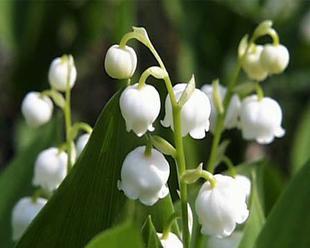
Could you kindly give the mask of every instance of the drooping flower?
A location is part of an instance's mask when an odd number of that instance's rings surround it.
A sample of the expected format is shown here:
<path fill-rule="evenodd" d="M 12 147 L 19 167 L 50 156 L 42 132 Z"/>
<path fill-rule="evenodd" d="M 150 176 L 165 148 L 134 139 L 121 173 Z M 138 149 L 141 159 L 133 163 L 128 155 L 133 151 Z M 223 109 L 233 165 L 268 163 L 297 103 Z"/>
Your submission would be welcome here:
<path fill-rule="evenodd" d="M 153 86 L 149 85 L 145 85 L 140 88 L 138 87 L 138 83 L 127 87 L 121 95 L 120 100 L 120 107 L 122 115 L 126 122 L 126 127 L 127 131 L 133 130 L 139 137 L 146 133 L 147 130 L 152 131 L 154 130 L 153 123 L 159 115 L 160 109 L 160 97 L 158 92 Z"/>
<path fill-rule="evenodd" d="M 192 138 L 197 139 L 201 139 L 205 137 L 205 133 L 209 130 L 210 123 L 209 121 L 211 110 L 211 106 L 209 98 L 199 89 L 195 89 L 188 101 L 183 105 L 181 112 L 182 132 L 182 136 L 185 136 L 189 133 Z M 164 127 L 170 127 L 174 130 L 173 123 L 172 108 L 170 98 L 168 95 L 165 102 L 165 108 L 166 114 L 164 120 L 161 122 Z M 188 84 L 182 83 L 174 86 L 173 89 L 177 100 L 179 100 L 187 85 Z"/>
<path fill-rule="evenodd" d="M 269 74 L 278 74 L 283 72 L 287 66 L 289 62 L 289 53 L 286 47 L 282 45 L 276 45 L 266 44 L 268 45 L 264 45 L 264 47 L 261 53 L 260 60 L 263 67 Z"/>
<path fill-rule="evenodd" d="M 200 190 L 196 200 L 196 212 L 198 216 L 198 221 L 202 226 L 201 230 L 202 234 L 215 236 L 221 238 L 231 235 L 237 224 L 241 224 L 247 219 L 249 212 L 247 208 L 245 191 L 240 186 L 234 178 L 217 174 L 214 177 L 216 181 L 216 185 L 213 189 L 209 182 L 204 183 Z"/>
<path fill-rule="evenodd" d="M 153 148 L 150 155 L 145 155 L 145 146 L 140 146 L 135 149 L 128 154 L 125 159 L 122 166 L 121 173 L 121 180 L 118 184 L 119 189 L 123 191 L 127 197 L 134 200 L 138 199 L 144 204 L 149 206 L 154 204 L 160 199 L 165 197 L 169 192 L 169 190 L 166 184 L 169 177 L 170 171 L 169 165 L 166 159 L 161 153 L 154 149 Z"/>
<path fill-rule="evenodd" d="M 268 71 L 262 66 L 261 59 L 261 55 L 263 50 L 263 46 L 261 45 L 252 45 L 249 50 L 245 56 L 242 62 L 242 67 L 246 73 L 249 78 L 255 80 L 259 81 L 263 81 L 268 75 Z"/>
<path fill-rule="evenodd" d="M 282 112 L 280 107 L 278 103 L 274 100 L 268 97 L 264 97 L 260 101 L 256 95 L 252 95 L 245 98 L 242 102 L 240 114 L 240 127 L 242 131 L 243 138 L 247 140 L 255 140 L 261 144 L 267 144 L 271 143 L 274 139 L 274 137 L 281 137 L 285 134 L 285 130 L 281 127 L 282 117 Z"/>
<path fill-rule="evenodd" d="M 35 163 L 33 182 L 33 185 L 39 186 L 48 191 L 52 191 L 58 188 L 58 187 L 66 176 L 67 174 L 67 155 L 65 152 L 61 151 L 58 148 L 52 147 L 42 151 L 38 156 Z"/>
<path fill-rule="evenodd" d="M 88 133 L 86 133 L 82 135 L 77 139 L 76 146 L 76 150 L 77 156 L 79 156 L 85 147 L 89 140 L 90 136 L 90 134 Z"/>
<path fill-rule="evenodd" d="M 21 237 L 30 224 L 36 216 L 44 206 L 46 204 L 47 200 L 43 198 L 38 198 L 34 200 L 30 197 L 25 197 L 20 199 L 14 207 L 12 213 L 12 222 L 11 220 L 12 228 L 12 238 L 15 242 L 16 241 Z"/>
<path fill-rule="evenodd" d="M 227 129 L 229 129 L 237 127 L 239 123 L 239 115 L 241 103 L 238 95 L 234 94 L 229 104 L 225 119 L 224 126 Z M 215 123 L 217 114 L 217 111 L 214 99 L 213 98 L 213 86 L 208 84 L 206 84 L 202 86 L 201 90 L 205 93 L 206 93 L 210 100 L 211 104 L 210 124 L 210 128 L 211 132 L 213 132 L 215 127 Z M 220 95 L 222 100 L 224 100 L 227 90 L 225 86 L 219 85 L 219 93 Z"/>
<path fill-rule="evenodd" d="M 133 48 L 126 46 L 122 48 L 118 45 L 112 45 L 108 50 L 106 54 L 104 65 L 107 73 L 110 77 L 117 79 L 127 79 L 132 77 L 135 71 L 137 63 L 137 57 L 135 52 Z"/>
<path fill-rule="evenodd" d="M 162 233 L 157 233 L 158 236 L 160 240 L 161 244 L 163 247 L 164 248 L 183 248 L 183 245 L 180 239 L 174 233 L 170 232 L 166 238 L 161 237 L 163 236 Z"/>
<path fill-rule="evenodd" d="M 46 123 L 50 120 L 52 115 L 53 109 L 53 104 L 50 98 L 46 96 L 41 95 L 39 92 L 29 92 L 25 97 L 22 103 L 22 105 L 21 109 L 24 117 L 28 125 L 32 127 L 37 127 Z"/>
<path fill-rule="evenodd" d="M 234 231 L 230 236 L 223 238 L 218 238 L 214 236 L 210 236 L 208 239 L 208 248 L 237 248 L 239 245 L 243 235 L 243 233 L 239 231 Z"/>
<path fill-rule="evenodd" d="M 74 85 L 76 80 L 77 74 L 77 73 L 73 58 L 70 54 L 69 56 L 64 56 L 56 58 L 53 60 L 50 66 L 48 76 L 49 82 L 52 88 L 62 92 L 66 91 L 68 79 L 69 81 L 69 85 L 71 89 Z M 69 75 L 70 72 L 70 77 Z"/>

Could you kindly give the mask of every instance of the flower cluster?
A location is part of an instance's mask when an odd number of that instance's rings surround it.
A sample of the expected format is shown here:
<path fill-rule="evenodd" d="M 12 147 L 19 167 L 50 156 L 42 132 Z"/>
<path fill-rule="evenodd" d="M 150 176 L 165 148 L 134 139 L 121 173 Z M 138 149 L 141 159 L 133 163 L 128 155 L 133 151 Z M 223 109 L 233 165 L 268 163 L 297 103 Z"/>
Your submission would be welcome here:
<path fill-rule="evenodd" d="M 13 239 L 18 240 L 41 209 L 46 203 L 49 196 L 57 189 L 69 172 L 72 166 L 86 145 L 89 139 L 91 131 L 91 127 L 85 123 L 76 123 L 71 126 L 71 119 L 66 124 L 67 128 L 66 132 L 67 136 L 66 142 L 57 147 L 51 147 L 41 151 L 38 155 L 34 165 L 34 173 L 32 183 L 38 189 L 32 198 L 28 197 L 22 198 L 16 205 L 13 210 L 12 217 Z M 53 108 L 53 103 L 61 109 L 64 113 L 66 121 L 70 118 L 71 114 L 70 99 L 70 92 L 76 81 L 77 73 L 72 55 L 65 55 L 53 60 L 50 66 L 48 74 L 49 83 L 51 88 L 42 92 L 31 92 L 26 95 L 22 103 L 21 109 L 27 124 L 32 128 L 36 128 L 49 122 L 52 117 Z M 80 136 L 74 145 L 74 140 L 80 129 L 87 132 Z"/>
<path fill-rule="evenodd" d="M 124 36 L 119 45 L 113 45 L 107 52 L 104 64 L 107 74 L 116 79 L 131 79 L 136 69 L 137 57 L 134 49 L 128 46 L 127 42 L 131 39 L 136 39 L 146 46 L 154 56 L 159 65 L 148 68 L 141 75 L 139 81 L 133 84 L 129 83 L 122 93 L 119 100 L 120 110 L 125 121 L 127 132 L 133 131 L 138 137 L 145 136 L 147 141 L 145 146 L 137 147 L 126 156 L 121 169 L 121 178 L 117 186 L 129 198 L 134 200 L 138 199 L 141 203 L 150 206 L 169 194 L 169 188 L 167 184 L 170 172 L 169 164 L 164 155 L 174 157 L 177 168 L 181 202 L 186 202 L 187 188 L 186 184 L 195 183 L 199 178 L 203 178 L 207 181 L 202 185 L 195 202 L 195 208 L 198 221 L 201 225 L 201 234 L 210 235 L 210 247 L 224 247 L 229 243 L 232 247 L 238 244 L 242 235 L 234 231 L 237 225 L 245 222 L 249 215 L 248 202 L 251 190 L 251 181 L 246 177 L 236 174 L 232 163 L 228 157 L 217 152 L 221 135 L 224 129 L 239 128 L 245 140 L 255 140 L 259 143 L 266 144 L 271 143 L 275 137 L 282 137 L 286 131 L 281 127 L 282 117 L 282 112 L 278 102 L 268 97 L 264 97 L 263 90 L 259 83 L 269 75 L 278 74 L 284 71 L 288 64 L 289 54 L 286 48 L 279 43 L 279 38 L 270 21 L 265 21 L 258 26 L 249 40 L 247 35 L 240 43 L 237 72 L 242 68 L 250 78 L 256 82 L 236 86 L 238 75 L 234 78 L 227 88 L 219 84 L 218 79 L 211 85 L 203 85 L 201 89 L 197 89 L 194 77 L 187 83 L 178 83 L 173 86 L 167 71 L 157 52 L 153 46 L 144 28 L 135 28 Z M 182 138 L 188 135 L 195 139 L 203 139 L 209 130 L 215 135 L 208 164 L 208 171 L 203 169 L 202 164 L 193 170 L 186 169 L 184 148 Z M 161 137 L 146 133 L 155 131 L 154 124 L 160 114 L 161 104 L 159 93 L 154 86 L 145 83 L 149 76 L 164 80 L 168 93 L 165 100 L 165 116 L 160 123 L 165 127 L 170 127 L 174 134 L 175 147 Z M 164 233 L 157 233 L 163 247 L 188 247 L 190 231 L 188 219 L 182 219 L 182 240 L 170 231 L 170 226 L 164 228 Z M 231 175 L 213 174 L 215 168 L 220 162 L 224 162 L 228 167 Z M 273 44 L 259 45 L 255 43 L 258 38 L 269 34 L 273 40 Z M 182 216 L 189 216 L 190 205 L 182 204 Z"/>

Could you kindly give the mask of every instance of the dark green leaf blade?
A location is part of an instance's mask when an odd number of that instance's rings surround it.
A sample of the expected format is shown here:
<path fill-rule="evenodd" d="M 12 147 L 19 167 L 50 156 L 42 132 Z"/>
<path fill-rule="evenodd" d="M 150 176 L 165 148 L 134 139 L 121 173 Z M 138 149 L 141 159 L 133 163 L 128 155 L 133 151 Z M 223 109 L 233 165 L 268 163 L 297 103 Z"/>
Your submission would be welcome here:
<path fill-rule="evenodd" d="M 93 239 L 92 239 L 86 247 L 87 248 L 105 248 L 103 247 L 112 248 L 118 248 L 122 247 L 131 248 L 143 248 L 143 246 L 141 234 L 136 226 L 128 222 L 123 224 L 107 230 L 99 234 Z"/>
<path fill-rule="evenodd" d="M 268 217 L 265 225 L 256 242 L 255 248 L 292 248 L 290 247 L 306 248 L 310 247 L 310 217 L 309 213 L 310 199 L 310 163 L 308 162 L 292 180 L 272 210 Z"/>

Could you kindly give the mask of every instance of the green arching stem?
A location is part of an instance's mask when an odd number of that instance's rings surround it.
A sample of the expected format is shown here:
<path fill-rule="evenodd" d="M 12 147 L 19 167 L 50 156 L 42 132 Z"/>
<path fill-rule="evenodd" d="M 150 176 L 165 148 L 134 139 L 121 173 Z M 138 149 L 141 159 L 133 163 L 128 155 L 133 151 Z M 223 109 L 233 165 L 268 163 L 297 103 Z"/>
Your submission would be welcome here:
<path fill-rule="evenodd" d="M 72 144 L 73 140 L 71 136 L 72 123 L 71 114 L 71 89 L 70 84 L 71 68 L 71 64 L 68 60 L 68 70 L 66 86 L 65 97 L 65 102 L 64 111 L 65 121 L 66 133 L 67 153 L 68 158 L 67 159 L 67 168 L 68 172 L 71 170 L 72 164 L 71 158 L 72 154 Z M 66 55 L 65 55 L 67 60 L 71 59 Z"/>
<path fill-rule="evenodd" d="M 247 54 L 251 46 L 255 39 L 256 38 L 252 37 L 247 46 L 243 55 L 239 58 L 234 72 L 230 82 L 229 82 L 224 100 L 223 104 L 224 108 L 224 112 L 222 114 L 218 113 L 216 120 L 216 121 L 213 140 L 212 142 L 211 151 L 208 163 L 208 171 L 212 173 L 213 174 L 215 169 L 217 157 L 217 152 L 221 137 L 224 127 L 225 118 L 226 116 L 228 107 L 234 92 L 233 93 L 233 89 L 237 82 L 241 69 L 242 62 Z"/>
<path fill-rule="evenodd" d="M 213 174 L 210 173 L 210 172 L 203 170 L 201 173 L 201 177 L 205 179 L 210 182 L 211 187 L 214 188 L 216 187 L 217 183 L 213 175 Z"/>
<path fill-rule="evenodd" d="M 151 139 L 147 136 L 146 135 L 147 141 L 144 153 L 145 157 L 150 157 L 152 154 L 152 144 Z"/>
<path fill-rule="evenodd" d="M 182 237 L 184 248 L 189 248 L 190 242 L 190 235 L 188 227 L 188 213 L 187 204 L 188 200 L 187 191 L 187 185 L 179 179 L 186 169 L 183 141 L 182 135 L 181 116 L 181 109 L 177 102 L 176 97 L 174 93 L 171 81 L 167 71 L 164 64 L 156 50 L 149 39 L 147 42 L 143 37 L 134 32 L 130 32 L 123 37 L 119 45 L 121 48 L 125 47 L 127 42 L 131 39 L 137 39 L 146 46 L 147 46 L 157 61 L 160 67 L 166 72 L 166 76 L 163 78 L 169 95 L 172 107 L 173 120 L 174 132 L 174 136 L 176 152 L 176 162 L 178 170 L 178 180 L 180 189 L 180 193 L 182 216 Z"/>
<path fill-rule="evenodd" d="M 172 214 L 164 228 L 163 231 L 161 239 L 164 240 L 168 238 L 169 236 L 170 231 L 172 226 L 176 220 L 176 219 L 180 217 L 175 213 L 173 214 Z"/>
<path fill-rule="evenodd" d="M 270 35 L 273 41 L 273 45 L 278 46 L 280 44 L 280 40 L 278 35 L 276 31 L 273 29 L 269 29 L 267 34 Z"/>
<path fill-rule="evenodd" d="M 256 84 L 256 93 L 259 101 L 261 101 L 264 97 L 264 92 L 262 88 L 259 83 L 258 81 Z"/>
<path fill-rule="evenodd" d="M 236 169 L 235 168 L 231 160 L 226 156 L 225 155 L 222 159 L 222 160 L 226 165 L 228 169 L 231 176 L 234 177 L 237 175 Z"/>

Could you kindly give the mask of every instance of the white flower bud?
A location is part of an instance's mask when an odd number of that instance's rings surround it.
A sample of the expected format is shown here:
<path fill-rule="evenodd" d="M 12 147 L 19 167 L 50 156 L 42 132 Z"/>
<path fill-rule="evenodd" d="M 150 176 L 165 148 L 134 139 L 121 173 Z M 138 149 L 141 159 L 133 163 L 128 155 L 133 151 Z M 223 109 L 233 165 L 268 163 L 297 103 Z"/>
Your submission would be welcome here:
<path fill-rule="evenodd" d="M 12 238 L 15 242 L 16 241 L 21 238 L 21 237 L 33 220 L 40 211 L 44 206 L 46 204 L 47 200 L 42 198 L 37 198 L 34 202 L 31 197 L 25 197 L 21 199 L 20 199 L 14 207 L 12 213 L 12 223 L 11 221 L 12 227 Z"/>
<path fill-rule="evenodd" d="M 124 48 L 120 48 L 119 45 L 112 45 L 108 50 L 106 54 L 104 65 L 107 73 L 110 77 L 117 79 L 127 79 L 132 77 L 135 71 L 137 63 L 137 57 L 135 52 L 133 48 L 126 46 Z"/>
<path fill-rule="evenodd" d="M 214 177 L 216 181 L 216 185 L 213 189 L 209 182 L 204 183 L 200 190 L 196 200 L 196 212 L 198 216 L 198 221 L 202 226 L 201 230 L 202 234 L 215 236 L 220 238 L 228 236 L 233 232 L 237 224 L 241 224 L 247 219 L 249 212 L 247 208 L 245 191 L 241 188 L 234 178 L 217 174 Z"/>
<path fill-rule="evenodd" d="M 238 95 L 234 94 L 229 104 L 225 119 L 224 126 L 227 129 L 231 129 L 237 127 L 239 124 L 239 116 L 241 104 L 241 102 Z M 212 133 L 214 131 L 217 113 L 215 102 L 213 98 L 213 86 L 208 84 L 206 84 L 202 86 L 201 90 L 205 93 L 206 93 L 210 100 L 211 104 L 210 125 L 210 129 Z M 222 100 L 224 100 L 227 90 L 225 86 L 219 85 L 219 93 L 221 97 Z"/>
<path fill-rule="evenodd" d="M 67 174 L 67 154 L 64 152 L 56 148 L 52 147 L 42 151 L 38 156 L 35 163 L 33 182 L 33 185 L 39 186 L 48 191 L 52 191 L 58 188 L 58 187 L 66 176 Z"/>
<path fill-rule="evenodd" d="M 264 97 L 262 100 L 258 100 L 258 98 L 256 95 L 252 95 L 245 98 L 242 103 L 241 107 L 240 116 L 240 127 L 242 131 L 243 138 L 247 140 L 255 140 L 261 144 L 268 144 L 272 142 L 275 137 L 281 137 L 285 134 L 285 130 L 281 127 L 282 117 L 282 112 L 280 107 L 278 103 L 274 100 L 268 97 Z"/>
<path fill-rule="evenodd" d="M 88 133 L 86 133 L 82 135 L 77 139 L 76 146 L 76 150 L 77 156 L 79 156 L 85 147 L 89 140 L 90 136 L 90 134 Z"/>
<path fill-rule="evenodd" d="M 46 123 L 50 120 L 52 115 L 53 109 L 53 104 L 50 98 L 46 96 L 41 95 L 39 92 L 31 92 L 27 94 L 23 100 L 21 109 L 24 117 L 28 125 L 32 127 L 37 127 Z"/>
<path fill-rule="evenodd" d="M 120 100 L 120 107 L 122 115 L 126 122 L 126 127 L 127 131 L 133 130 L 139 137 L 145 134 L 147 130 L 152 131 L 155 129 L 152 125 L 158 116 L 160 111 L 160 106 L 161 106 L 159 93 L 157 91 L 153 86 L 149 85 L 145 85 L 139 89 L 138 84 L 136 84 L 127 87 L 121 95 Z"/>
<path fill-rule="evenodd" d="M 269 44 L 265 45 L 261 54 L 260 59 L 262 65 L 265 70 L 269 72 L 269 74 L 278 74 L 283 72 L 286 68 L 289 62 L 289 53 L 286 47 L 282 45 L 274 45 Z"/>
<path fill-rule="evenodd" d="M 250 79 L 256 80 L 259 81 L 263 81 L 268 75 L 268 71 L 262 66 L 260 58 L 261 58 L 261 54 L 263 50 L 263 46 L 259 45 L 253 45 L 249 50 L 244 59 L 242 62 L 242 66 L 244 70 Z"/>
<path fill-rule="evenodd" d="M 62 56 L 64 57 L 59 57 L 54 59 L 51 64 L 49 70 L 48 77 L 50 85 L 57 90 L 62 92 L 66 91 L 67 86 L 68 74 L 70 70 L 70 80 L 69 84 L 71 89 L 74 85 L 76 80 L 77 74 L 76 67 L 75 69 L 74 61 L 72 56 Z"/>
<path fill-rule="evenodd" d="M 162 247 L 165 248 L 183 248 L 183 245 L 180 239 L 174 233 L 170 232 L 169 231 L 168 237 L 164 239 L 162 239 L 162 233 L 157 233 L 159 239 L 160 239 Z"/>
<path fill-rule="evenodd" d="M 138 199 L 144 204 L 150 206 L 156 203 L 160 199 L 165 197 L 169 192 L 169 190 L 166 184 L 169 177 L 170 171 L 169 165 L 167 161 L 163 155 L 159 152 L 153 148 L 150 156 L 145 156 L 145 146 L 138 147 L 127 155 L 123 163 L 121 171 L 121 181 L 118 182 L 118 186 L 120 190 L 124 191 L 125 195 L 129 198 L 134 200 Z"/>
<path fill-rule="evenodd" d="M 183 105 L 181 112 L 182 132 L 182 136 L 185 136 L 189 133 L 192 138 L 197 139 L 201 139 L 205 137 L 205 132 L 209 130 L 210 123 L 209 120 L 211 110 L 211 106 L 209 98 L 199 89 L 195 89 L 188 101 Z M 170 127 L 174 130 L 173 123 L 172 108 L 169 95 L 167 95 L 165 103 L 165 108 L 166 114 L 164 120 L 160 123 L 165 127 Z M 173 89 L 177 100 L 179 100 L 181 96 L 187 85 L 188 84 L 182 83 L 174 86 Z"/>
<path fill-rule="evenodd" d="M 208 248 L 237 248 L 239 245 L 243 235 L 243 233 L 239 231 L 235 231 L 237 232 L 233 232 L 229 237 L 223 238 L 219 238 L 212 236 L 211 235 L 208 239 Z"/>
<path fill-rule="evenodd" d="M 247 198 L 249 198 L 251 191 L 251 182 L 248 177 L 241 175 L 237 175 L 236 174 L 235 179 L 239 185 L 241 189 L 242 188 L 243 189 L 245 194 Z"/>

